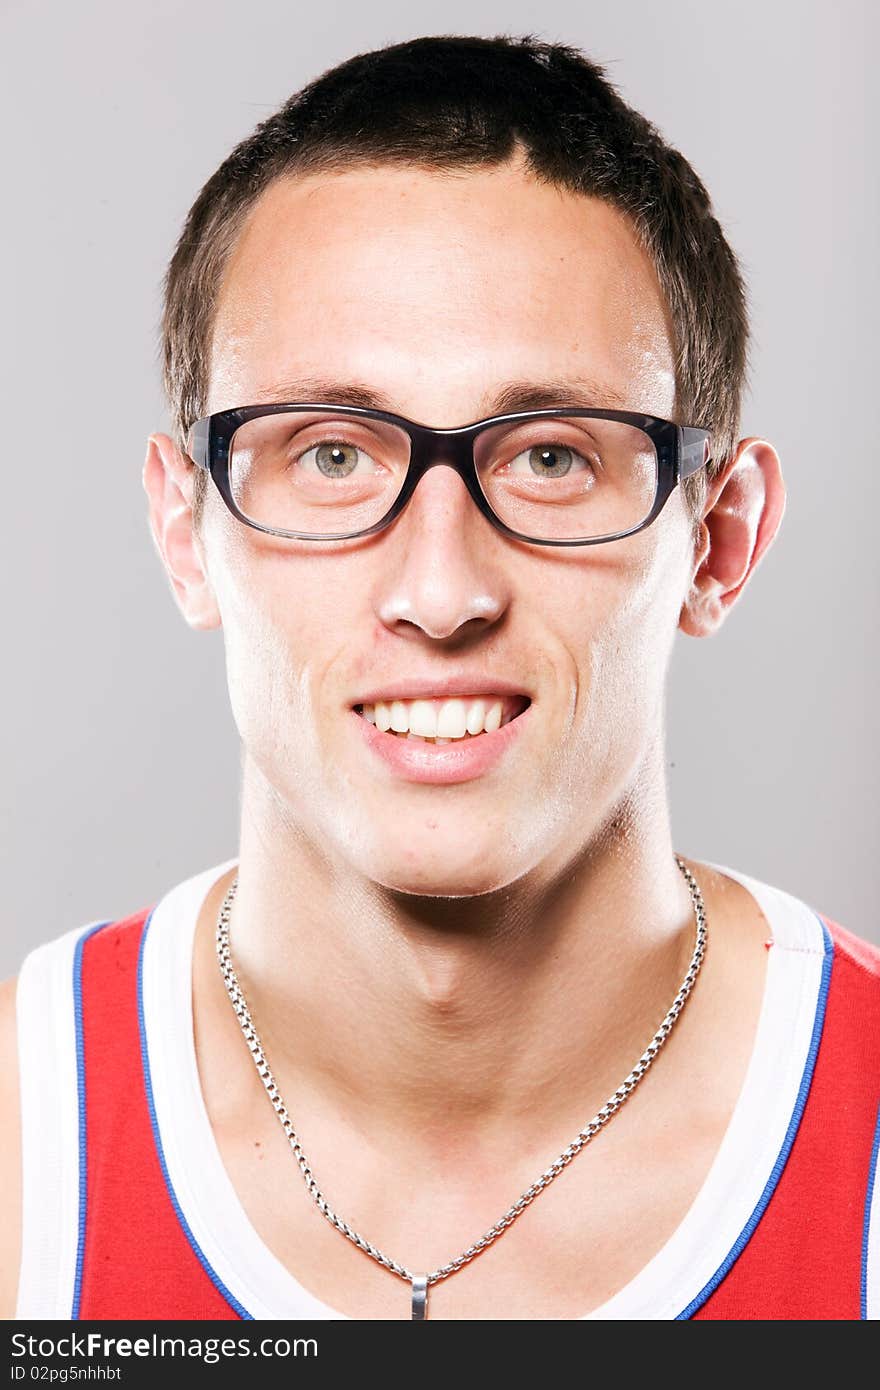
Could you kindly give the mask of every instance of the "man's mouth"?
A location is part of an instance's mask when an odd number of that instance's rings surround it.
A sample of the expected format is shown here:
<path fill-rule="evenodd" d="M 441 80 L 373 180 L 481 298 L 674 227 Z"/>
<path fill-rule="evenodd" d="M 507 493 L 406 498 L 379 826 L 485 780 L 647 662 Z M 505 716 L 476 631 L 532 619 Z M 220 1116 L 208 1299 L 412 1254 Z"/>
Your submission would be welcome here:
<path fill-rule="evenodd" d="M 355 712 L 381 730 L 398 736 L 438 744 L 445 744 L 493 732 L 522 714 L 532 701 L 527 695 L 504 695 L 491 693 L 447 698 L 379 701 L 354 705 Z"/>

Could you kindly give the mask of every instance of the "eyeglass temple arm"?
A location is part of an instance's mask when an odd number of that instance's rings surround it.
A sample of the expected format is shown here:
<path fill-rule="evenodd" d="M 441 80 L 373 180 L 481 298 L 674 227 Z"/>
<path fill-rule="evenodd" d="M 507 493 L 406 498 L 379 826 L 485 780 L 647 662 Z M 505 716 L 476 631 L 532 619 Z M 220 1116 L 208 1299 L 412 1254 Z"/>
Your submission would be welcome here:
<path fill-rule="evenodd" d="M 210 418 L 206 417 L 193 423 L 188 431 L 186 452 L 196 465 L 207 471 L 209 467 L 208 451 L 209 443 Z"/>
<path fill-rule="evenodd" d="M 679 452 L 679 478 L 684 479 L 711 462 L 710 451 L 710 431 L 695 427 L 679 426 L 680 447 Z"/>

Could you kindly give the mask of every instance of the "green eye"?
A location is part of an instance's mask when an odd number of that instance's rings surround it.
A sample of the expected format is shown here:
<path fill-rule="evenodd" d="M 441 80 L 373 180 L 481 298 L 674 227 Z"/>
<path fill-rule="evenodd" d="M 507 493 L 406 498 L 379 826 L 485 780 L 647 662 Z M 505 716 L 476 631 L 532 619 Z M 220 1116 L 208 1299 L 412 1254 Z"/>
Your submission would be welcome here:
<path fill-rule="evenodd" d="M 543 475 L 550 471 L 556 476 L 560 476 L 570 470 L 574 456 L 573 451 L 561 445 L 543 445 L 532 448 L 529 452 L 529 465 L 537 473 Z"/>
<path fill-rule="evenodd" d="M 324 442 L 308 452 L 315 454 L 315 461 L 320 471 L 328 476 L 346 476 L 356 468 L 360 452 L 355 446 L 341 442 Z"/>
<path fill-rule="evenodd" d="M 529 450 L 524 450 L 507 464 L 507 472 L 514 475 L 550 480 L 562 478 L 577 470 L 580 464 L 582 469 L 592 466 L 575 450 L 560 443 L 549 442 L 533 446 Z"/>

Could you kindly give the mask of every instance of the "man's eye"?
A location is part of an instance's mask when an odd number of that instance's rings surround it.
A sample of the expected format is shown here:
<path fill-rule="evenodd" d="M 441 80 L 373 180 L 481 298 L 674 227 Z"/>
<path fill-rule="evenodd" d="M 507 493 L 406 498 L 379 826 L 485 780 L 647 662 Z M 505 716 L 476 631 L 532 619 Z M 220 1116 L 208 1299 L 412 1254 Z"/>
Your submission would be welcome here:
<path fill-rule="evenodd" d="M 323 441 L 298 456 L 296 463 L 307 471 L 317 472 L 327 477 L 347 477 L 358 471 L 372 471 L 375 467 L 374 460 L 366 451 L 352 444 L 342 441 Z"/>
<path fill-rule="evenodd" d="M 507 469 L 512 473 L 543 478 L 563 477 L 574 471 L 593 466 L 582 455 L 568 446 L 558 443 L 542 443 L 523 451 L 509 462 Z"/>

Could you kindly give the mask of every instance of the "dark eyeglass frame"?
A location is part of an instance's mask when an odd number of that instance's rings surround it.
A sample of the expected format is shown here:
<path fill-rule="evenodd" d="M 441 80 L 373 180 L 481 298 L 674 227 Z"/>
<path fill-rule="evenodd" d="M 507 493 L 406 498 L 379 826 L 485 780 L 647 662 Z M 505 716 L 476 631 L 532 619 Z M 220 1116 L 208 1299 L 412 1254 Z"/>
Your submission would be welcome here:
<path fill-rule="evenodd" d="M 659 417 L 623 410 L 562 406 L 495 415 L 468 425 L 449 429 L 433 429 L 387 411 L 323 401 L 311 403 L 264 403 L 219 411 L 193 422 L 187 434 L 187 452 L 192 461 L 213 479 L 229 511 L 241 522 L 265 533 L 291 539 L 337 541 L 374 535 L 389 526 L 403 511 L 421 478 L 430 468 L 444 463 L 460 475 L 475 505 L 486 519 L 506 536 L 532 544 L 555 546 L 578 546 L 604 543 L 633 535 L 649 526 L 659 515 L 678 483 L 710 463 L 710 431 L 700 427 L 680 425 Z M 621 422 L 642 429 L 653 441 L 657 457 L 656 490 L 653 506 L 645 519 L 633 528 L 593 538 L 579 539 L 543 539 L 516 532 L 494 513 L 480 485 L 474 454 L 474 441 L 483 430 L 502 424 L 547 417 L 592 418 Z M 230 446 L 236 430 L 251 420 L 276 413 L 327 410 L 387 422 L 404 430 L 410 438 L 410 463 L 400 492 L 386 515 L 370 527 L 356 532 L 328 535 L 293 532 L 260 524 L 238 510 L 229 481 Z"/>

